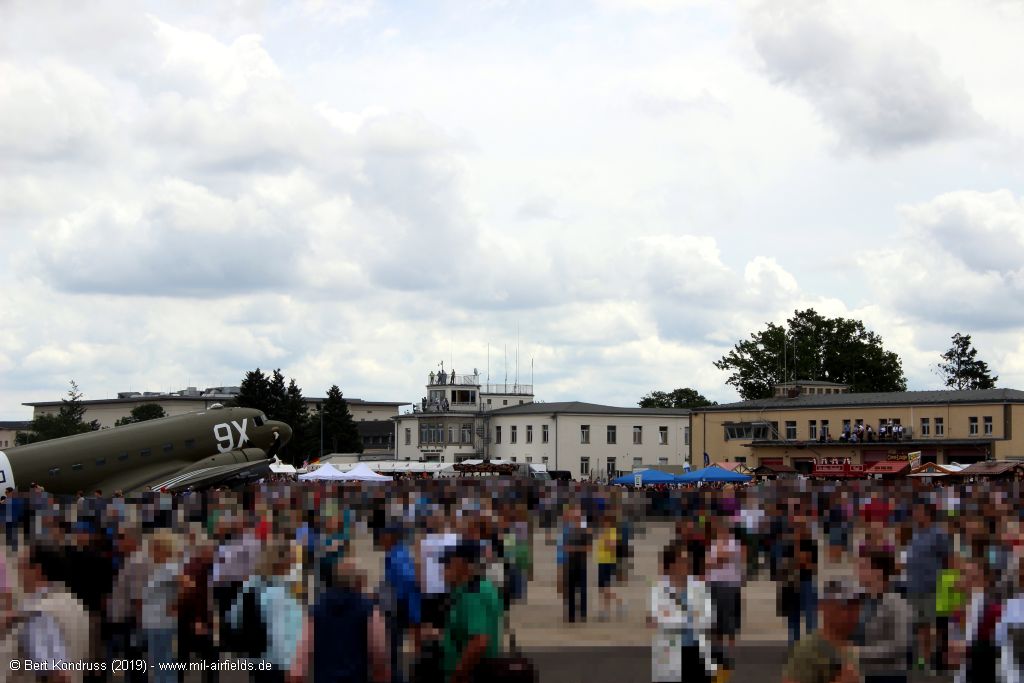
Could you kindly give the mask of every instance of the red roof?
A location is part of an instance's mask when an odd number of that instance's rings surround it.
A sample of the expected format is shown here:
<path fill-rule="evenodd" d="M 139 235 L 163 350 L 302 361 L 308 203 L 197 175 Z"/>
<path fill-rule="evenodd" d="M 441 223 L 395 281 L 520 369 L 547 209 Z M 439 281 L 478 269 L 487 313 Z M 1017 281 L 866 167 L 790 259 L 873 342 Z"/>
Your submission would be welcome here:
<path fill-rule="evenodd" d="M 879 461 L 865 471 L 865 474 L 871 475 L 876 474 L 895 474 L 900 473 L 909 468 L 909 462 L 905 461 Z"/>

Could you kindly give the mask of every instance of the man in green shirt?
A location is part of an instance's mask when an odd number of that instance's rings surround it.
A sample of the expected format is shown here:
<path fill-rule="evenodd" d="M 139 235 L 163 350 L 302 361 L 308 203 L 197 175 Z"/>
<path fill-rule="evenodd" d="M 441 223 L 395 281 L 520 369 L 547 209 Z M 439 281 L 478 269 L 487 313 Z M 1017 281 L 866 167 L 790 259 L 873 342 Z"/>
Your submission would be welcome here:
<path fill-rule="evenodd" d="M 492 583 L 480 575 L 480 545 L 472 541 L 462 541 L 444 555 L 446 579 L 451 590 L 449 611 L 443 640 L 445 677 L 451 683 L 471 683 L 482 662 L 486 659 L 499 656 L 501 647 L 501 630 L 503 615 L 503 606 L 498 591 Z"/>
<path fill-rule="evenodd" d="M 833 579 L 826 583 L 821 602 L 822 622 L 821 627 L 809 636 L 795 643 L 792 648 L 782 676 L 782 683 L 858 683 L 860 679 L 852 649 L 852 636 L 858 623 L 861 594 L 850 579 Z"/>

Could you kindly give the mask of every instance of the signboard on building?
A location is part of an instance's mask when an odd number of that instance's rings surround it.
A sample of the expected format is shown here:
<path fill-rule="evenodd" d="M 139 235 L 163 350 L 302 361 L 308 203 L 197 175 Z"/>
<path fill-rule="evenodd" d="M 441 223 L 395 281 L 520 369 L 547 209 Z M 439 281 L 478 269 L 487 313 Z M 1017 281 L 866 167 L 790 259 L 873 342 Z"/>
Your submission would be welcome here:
<path fill-rule="evenodd" d="M 911 467 L 919 466 L 921 458 L 921 451 L 907 452 L 902 452 L 890 451 L 887 458 L 888 461 L 909 462 L 911 463 Z"/>

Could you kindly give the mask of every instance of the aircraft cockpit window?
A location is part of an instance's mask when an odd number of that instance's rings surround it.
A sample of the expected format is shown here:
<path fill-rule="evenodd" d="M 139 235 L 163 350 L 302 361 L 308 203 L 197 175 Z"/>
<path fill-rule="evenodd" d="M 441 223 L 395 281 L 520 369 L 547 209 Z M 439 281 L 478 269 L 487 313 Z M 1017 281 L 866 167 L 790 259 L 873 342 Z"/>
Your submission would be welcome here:
<path fill-rule="evenodd" d="M 81 463 L 77 463 L 72 466 L 72 470 L 74 471 L 78 471 L 82 470 L 83 466 Z"/>
<path fill-rule="evenodd" d="M 254 422 L 257 427 L 262 427 L 264 424 L 264 418 L 262 415 L 258 415 L 254 417 Z"/>

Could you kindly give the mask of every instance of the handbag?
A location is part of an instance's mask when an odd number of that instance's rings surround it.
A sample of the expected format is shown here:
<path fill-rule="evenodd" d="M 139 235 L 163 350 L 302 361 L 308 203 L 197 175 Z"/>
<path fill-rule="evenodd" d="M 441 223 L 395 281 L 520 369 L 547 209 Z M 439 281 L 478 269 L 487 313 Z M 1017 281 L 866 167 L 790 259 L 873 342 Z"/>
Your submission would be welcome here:
<path fill-rule="evenodd" d="M 477 666 L 473 676 L 474 683 L 535 683 L 538 678 L 533 662 L 522 654 L 516 644 L 514 632 L 509 628 L 509 645 L 507 654 L 489 658 L 484 658 Z"/>

